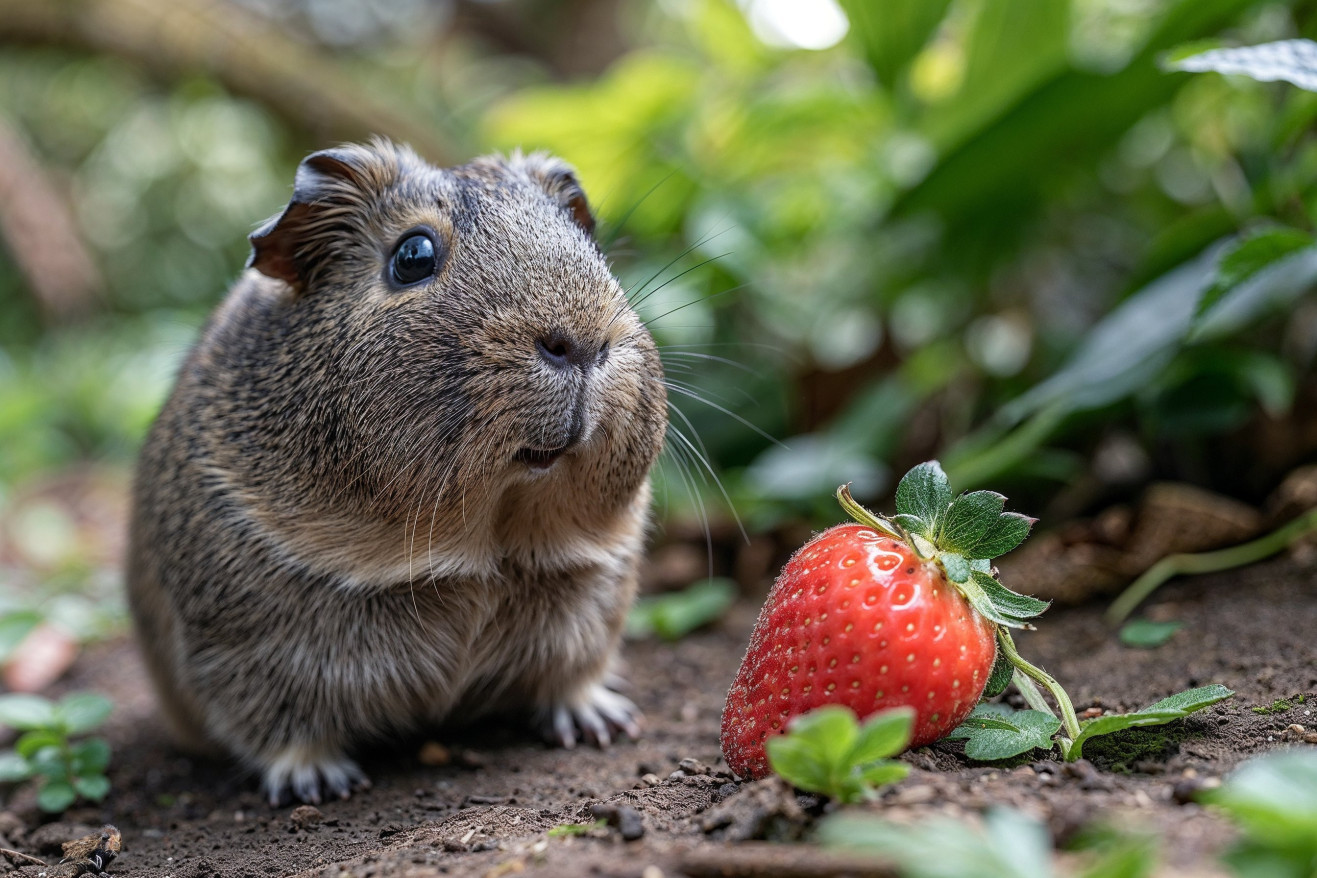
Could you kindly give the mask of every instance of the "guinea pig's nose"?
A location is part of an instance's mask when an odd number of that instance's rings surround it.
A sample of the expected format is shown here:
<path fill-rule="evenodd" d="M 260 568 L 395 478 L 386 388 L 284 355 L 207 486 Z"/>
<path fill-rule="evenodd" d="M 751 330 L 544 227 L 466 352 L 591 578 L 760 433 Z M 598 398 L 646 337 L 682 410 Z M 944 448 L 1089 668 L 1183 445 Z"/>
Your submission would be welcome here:
<path fill-rule="evenodd" d="M 595 351 L 589 345 L 583 344 L 569 335 L 559 331 L 552 331 L 537 339 L 536 344 L 540 356 L 554 368 L 567 369 L 573 367 L 588 368 L 600 359 L 603 351 Z"/>

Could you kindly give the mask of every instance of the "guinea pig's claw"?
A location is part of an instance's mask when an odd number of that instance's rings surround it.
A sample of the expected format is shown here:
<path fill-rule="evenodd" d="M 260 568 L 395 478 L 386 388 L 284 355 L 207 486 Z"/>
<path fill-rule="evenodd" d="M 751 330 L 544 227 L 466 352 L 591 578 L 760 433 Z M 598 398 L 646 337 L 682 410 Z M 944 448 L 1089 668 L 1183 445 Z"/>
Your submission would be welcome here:
<path fill-rule="evenodd" d="M 266 769 L 264 783 L 271 806 L 278 807 L 296 800 L 312 804 L 320 804 L 323 793 L 346 800 L 354 789 L 368 789 L 371 783 L 358 765 L 345 757 L 312 759 L 293 748 L 272 762 Z"/>
<path fill-rule="evenodd" d="M 565 748 L 574 748 L 579 741 L 588 740 L 602 748 L 608 747 L 619 733 L 633 739 L 640 737 L 640 711 L 629 699 L 600 684 L 594 684 L 575 703 L 559 703 L 549 709 L 546 724 L 551 740 Z"/>

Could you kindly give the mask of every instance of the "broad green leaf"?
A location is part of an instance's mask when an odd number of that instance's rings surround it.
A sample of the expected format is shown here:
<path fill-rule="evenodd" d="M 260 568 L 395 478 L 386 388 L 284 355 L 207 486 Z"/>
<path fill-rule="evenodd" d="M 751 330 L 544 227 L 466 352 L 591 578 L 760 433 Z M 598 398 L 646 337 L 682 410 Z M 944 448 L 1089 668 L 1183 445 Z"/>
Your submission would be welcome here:
<path fill-rule="evenodd" d="M 1252 836 L 1279 845 L 1306 839 L 1310 845 L 1317 846 L 1317 750 L 1301 749 L 1276 752 L 1251 760 L 1230 775 L 1222 786 L 1199 794 L 1200 801 L 1222 808 Z"/>
<path fill-rule="evenodd" d="M 30 759 L 43 749 L 48 747 L 61 748 L 66 740 L 63 735 L 47 729 L 38 729 L 22 734 L 15 744 L 15 748 L 22 757 Z"/>
<path fill-rule="evenodd" d="M 1233 696 L 1234 692 L 1221 684 L 1214 684 L 1184 691 L 1168 697 L 1138 711 L 1138 713 L 1179 710 L 1186 714 L 1200 710 Z"/>
<path fill-rule="evenodd" d="M 1005 691 L 1013 677 L 1015 668 L 1002 650 L 998 649 L 989 679 L 981 697 L 986 699 L 995 697 Z"/>
<path fill-rule="evenodd" d="M 945 16 L 950 0 L 885 0 L 880 5 L 868 0 L 841 0 L 841 4 L 851 24 L 849 38 L 860 44 L 869 63 L 881 82 L 891 89 L 901 73 L 924 45 Z"/>
<path fill-rule="evenodd" d="M 72 769 L 74 774 L 82 776 L 103 773 L 109 762 L 111 751 L 108 742 L 98 737 L 92 737 L 78 743 L 71 748 L 72 756 Z"/>
<path fill-rule="evenodd" d="M 14 750 L 0 752 L 0 783 L 7 783 L 25 780 L 31 777 L 34 772 L 28 760 Z"/>
<path fill-rule="evenodd" d="M 859 726 L 854 714 L 850 709 L 836 705 L 829 705 L 811 711 L 793 719 L 788 726 L 788 736 L 804 742 L 829 763 L 839 762 L 849 752 L 859 738 Z"/>
<path fill-rule="evenodd" d="M 981 711 L 977 709 L 947 737 L 966 740 L 965 753 L 969 758 L 981 761 L 993 761 L 1009 758 L 1036 748 L 1051 749 L 1052 737 L 1061 727 L 1060 719 L 1040 711 L 1023 710 L 1004 715 L 996 711 Z"/>
<path fill-rule="evenodd" d="M 1224 250 L 1217 267 L 1216 276 L 1211 284 L 1203 293 L 1198 304 L 1196 316 L 1200 318 L 1229 292 L 1254 275 L 1293 253 L 1312 245 L 1314 240 L 1310 234 L 1291 228 L 1272 228 L 1238 240 Z"/>
<path fill-rule="evenodd" d="M 774 772 L 799 789 L 826 793 L 832 785 L 832 774 L 829 764 L 822 758 L 817 749 L 812 743 L 787 735 L 779 735 L 769 739 L 765 745 L 769 763 Z"/>
<path fill-rule="evenodd" d="M 31 730 L 50 727 L 56 724 L 56 715 L 54 706 L 49 700 L 35 695 L 23 694 L 0 695 L 0 725 L 6 725 L 19 730 Z"/>
<path fill-rule="evenodd" d="M 655 635 L 667 641 L 679 640 L 687 634 L 720 618 L 735 600 L 737 589 L 731 579 L 713 578 L 696 582 L 682 591 L 639 598 L 627 618 L 626 632 L 629 637 L 639 639 Z"/>
<path fill-rule="evenodd" d="M 892 520 L 899 524 L 903 528 L 913 534 L 925 534 L 931 531 L 931 526 L 922 518 L 916 515 L 900 514 L 895 514 Z"/>
<path fill-rule="evenodd" d="M 1310 291 L 1317 279 L 1317 246 L 1310 246 L 1283 254 L 1223 292 L 1219 299 L 1195 321 L 1188 341 L 1197 342 L 1222 338 L 1246 326 L 1266 314 L 1279 312 Z"/>
<path fill-rule="evenodd" d="M 1019 594 L 1008 589 L 992 576 L 976 571 L 973 575 L 974 580 L 1002 615 L 1012 618 L 1023 624 L 1014 627 L 1031 627 L 1023 622 L 1039 615 L 1047 609 L 1050 604 L 1030 596 Z"/>
<path fill-rule="evenodd" d="M 1135 648 L 1152 649 L 1165 644 L 1185 624 L 1178 621 L 1159 622 L 1147 619 L 1135 619 L 1122 626 L 1119 633 L 1119 637 L 1122 643 Z"/>
<path fill-rule="evenodd" d="M 972 558 L 982 557 L 974 554 L 974 547 L 995 523 L 1003 508 L 1006 499 L 1003 495 L 990 491 L 976 491 L 960 495 L 953 500 L 939 527 L 936 541 L 942 549 Z"/>
<path fill-rule="evenodd" d="M 110 782 L 102 773 L 83 776 L 74 777 L 73 786 L 78 794 L 91 801 L 100 801 L 107 795 L 110 789 Z"/>
<path fill-rule="evenodd" d="M 897 755 L 908 747 L 911 736 L 915 714 L 908 706 L 880 712 L 867 719 L 860 728 L 858 736 L 843 760 L 852 765 L 863 765 L 878 759 Z"/>
<path fill-rule="evenodd" d="M 1082 757 L 1083 744 L 1092 738 L 1122 731 L 1129 728 L 1167 724 L 1232 696 L 1234 691 L 1218 684 L 1178 693 L 1133 713 L 1102 716 L 1082 723 L 1080 733 L 1074 740 L 1066 756 L 1067 761 L 1074 761 Z"/>
<path fill-rule="evenodd" d="M 819 836 L 824 846 L 866 851 L 894 866 L 904 878 L 1056 878 L 1051 863 L 1051 844 L 1045 828 L 1024 815 L 1004 809 L 992 809 L 985 817 L 984 826 L 972 826 L 958 819 L 936 817 L 910 825 L 890 823 L 873 815 L 847 811 L 825 818 L 819 829 Z"/>
<path fill-rule="evenodd" d="M 859 768 L 857 776 L 862 784 L 871 788 L 882 786 L 897 782 L 908 775 L 910 766 L 903 762 L 887 759 L 883 759 Z"/>
<path fill-rule="evenodd" d="M 992 559 L 1004 554 L 1017 547 L 1028 535 L 1036 519 L 1017 513 L 1008 512 L 999 514 L 984 534 L 978 540 L 965 548 L 971 557 L 982 559 Z"/>
<path fill-rule="evenodd" d="M 899 482 L 895 498 L 896 511 L 899 515 L 914 515 L 922 519 L 930 531 L 935 531 L 939 521 L 951 502 L 952 494 L 948 480 L 938 461 L 930 461 L 914 466 Z"/>
<path fill-rule="evenodd" d="M 49 778 L 56 779 L 66 777 L 69 771 L 69 766 L 65 759 L 61 748 L 46 746 L 33 753 L 28 759 L 35 772 Z"/>
<path fill-rule="evenodd" d="M 75 735 L 90 731 L 100 726 L 110 714 L 113 708 L 112 702 L 104 696 L 92 693 L 74 693 L 61 700 L 56 708 L 57 719 L 62 723 L 68 734 Z"/>
<path fill-rule="evenodd" d="M 49 781 L 40 788 L 37 795 L 37 804 L 44 811 L 51 813 L 61 813 L 74 803 L 78 795 L 73 786 L 64 781 Z"/>
<path fill-rule="evenodd" d="M 35 611 L 25 610 L 9 612 L 0 616 L 0 663 L 5 662 L 13 651 L 42 620 L 41 614 Z"/>
<path fill-rule="evenodd" d="M 955 583 L 964 583 L 970 578 L 972 571 L 966 558 L 956 553 L 943 552 L 938 556 L 940 560 L 948 578 Z M 981 576 L 986 574 L 974 574 Z"/>
<path fill-rule="evenodd" d="M 1290 39 L 1252 46 L 1214 49 L 1197 54 L 1168 61 L 1166 65 L 1170 70 L 1190 72 L 1211 72 L 1242 75 L 1261 81 L 1286 81 L 1310 91 L 1317 91 L 1317 43 L 1306 39 Z"/>

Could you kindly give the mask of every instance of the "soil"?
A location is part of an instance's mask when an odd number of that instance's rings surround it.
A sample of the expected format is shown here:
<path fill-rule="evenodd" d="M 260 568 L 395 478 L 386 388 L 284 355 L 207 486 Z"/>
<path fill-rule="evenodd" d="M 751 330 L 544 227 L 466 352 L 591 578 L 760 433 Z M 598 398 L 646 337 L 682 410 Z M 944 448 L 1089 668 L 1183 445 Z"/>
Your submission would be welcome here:
<path fill-rule="evenodd" d="M 142 667 L 130 643 L 109 642 L 84 653 L 60 689 L 106 691 L 118 705 L 105 731 L 113 747 L 112 792 L 102 805 L 72 809 L 57 823 L 41 824 L 29 794 L 17 793 L 0 816 L 0 845 L 58 860 L 58 844 L 109 821 L 123 832 L 123 852 L 110 871 L 142 878 L 208 876 L 536 875 L 584 876 L 885 874 L 880 865 L 778 841 L 806 838 L 825 803 L 786 791 L 778 782 L 737 783 L 719 760 L 718 731 L 723 696 L 740 660 L 758 606 L 747 599 L 717 626 L 673 644 L 646 641 L 626 644 L 633 695 L 649 718 L 642 740 L 598 749 L 560 750 L 541 745 L 514 719 L 406 742 L 363 758 L 374 788 L 315 808 L 270 808 L 258 793 L 256 779 L 228 763 L 193 759 L 172 749 L 160 726 Z M 1152 651 L 1123 647 L 1101 622 L 1099 605 L 1052 609 L 1038 631 L 1017 637 L 1022 652 L 1060 678 L 1079 708 L 1135 709 L 1181 689 L 1220 681 L 1238 692 L 1233 699 L 1168 728 L 1133 733 L 1121 746 L 1088 745 L 1089 762 L 1065 767 L 1051 757 L 996 766 L 970 765 L 954 744 L 938 744 L 906 755 L 915 770 L 868 808 L 894 820 L 912 820 L 928 814 L 974 815 L 993 805 L 1011 805 L 1045 821 L 1058 845 L 1095 820 L 1160 835 L 1166 874 L 1217 874 L 1209 862 L 1230 840 L 1229 826 L 1186 796 L 1258 752 L 1300 745 L 1286 729 L 1294 722 L 1317 730 L 1317 558 L 1309 551 L 1238 572 L 1175 582 L 1158 593 L 1149 614 L 1186 623 L 1170 642 Z M 569 835 L 551 829 L 595 822 L 591 807 L 613 805 L 614 824 Z M 1306 701 L 1276 712 L 1254 711 L 1302 694 Z"/>

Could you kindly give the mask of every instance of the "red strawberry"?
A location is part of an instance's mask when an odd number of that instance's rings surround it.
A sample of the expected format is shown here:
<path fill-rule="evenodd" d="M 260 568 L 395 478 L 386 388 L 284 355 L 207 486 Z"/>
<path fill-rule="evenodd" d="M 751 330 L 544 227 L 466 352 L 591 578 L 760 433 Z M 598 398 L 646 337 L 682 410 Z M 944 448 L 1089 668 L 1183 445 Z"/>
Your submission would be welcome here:
<path fill-rule="evenodd" d="M 980 491 L 953 499 L 945 476 L 936 462 L 916 467 L 902 482 L 897 494 L 898 515 L 889 521 L 856 505 L 844 488 L 838 492 L 844 507 L 865 524 L 838 525 L 817 536 L 790 559 L 771 590 L 752 635 L 749 648 L 730 691 L 722 720 L 722 748 L 730 768 L 742 776 L 758 778 L 770 773 L 763 742 L 784 730 L 793 717 L 829 703 L 849 707 L 861 718 L 888 707 L 909 706 L 916 711 L 910 747 L 932 743 L 959 725 L 975 707 L 994 668 L 997 624 L 1027 627 L 1025 620 L 1047 605 L 1005 590 L 992 576 L 987 560 L 1022 541 L 1033 520 L 1002 511 L 1003 496 Z"/>

